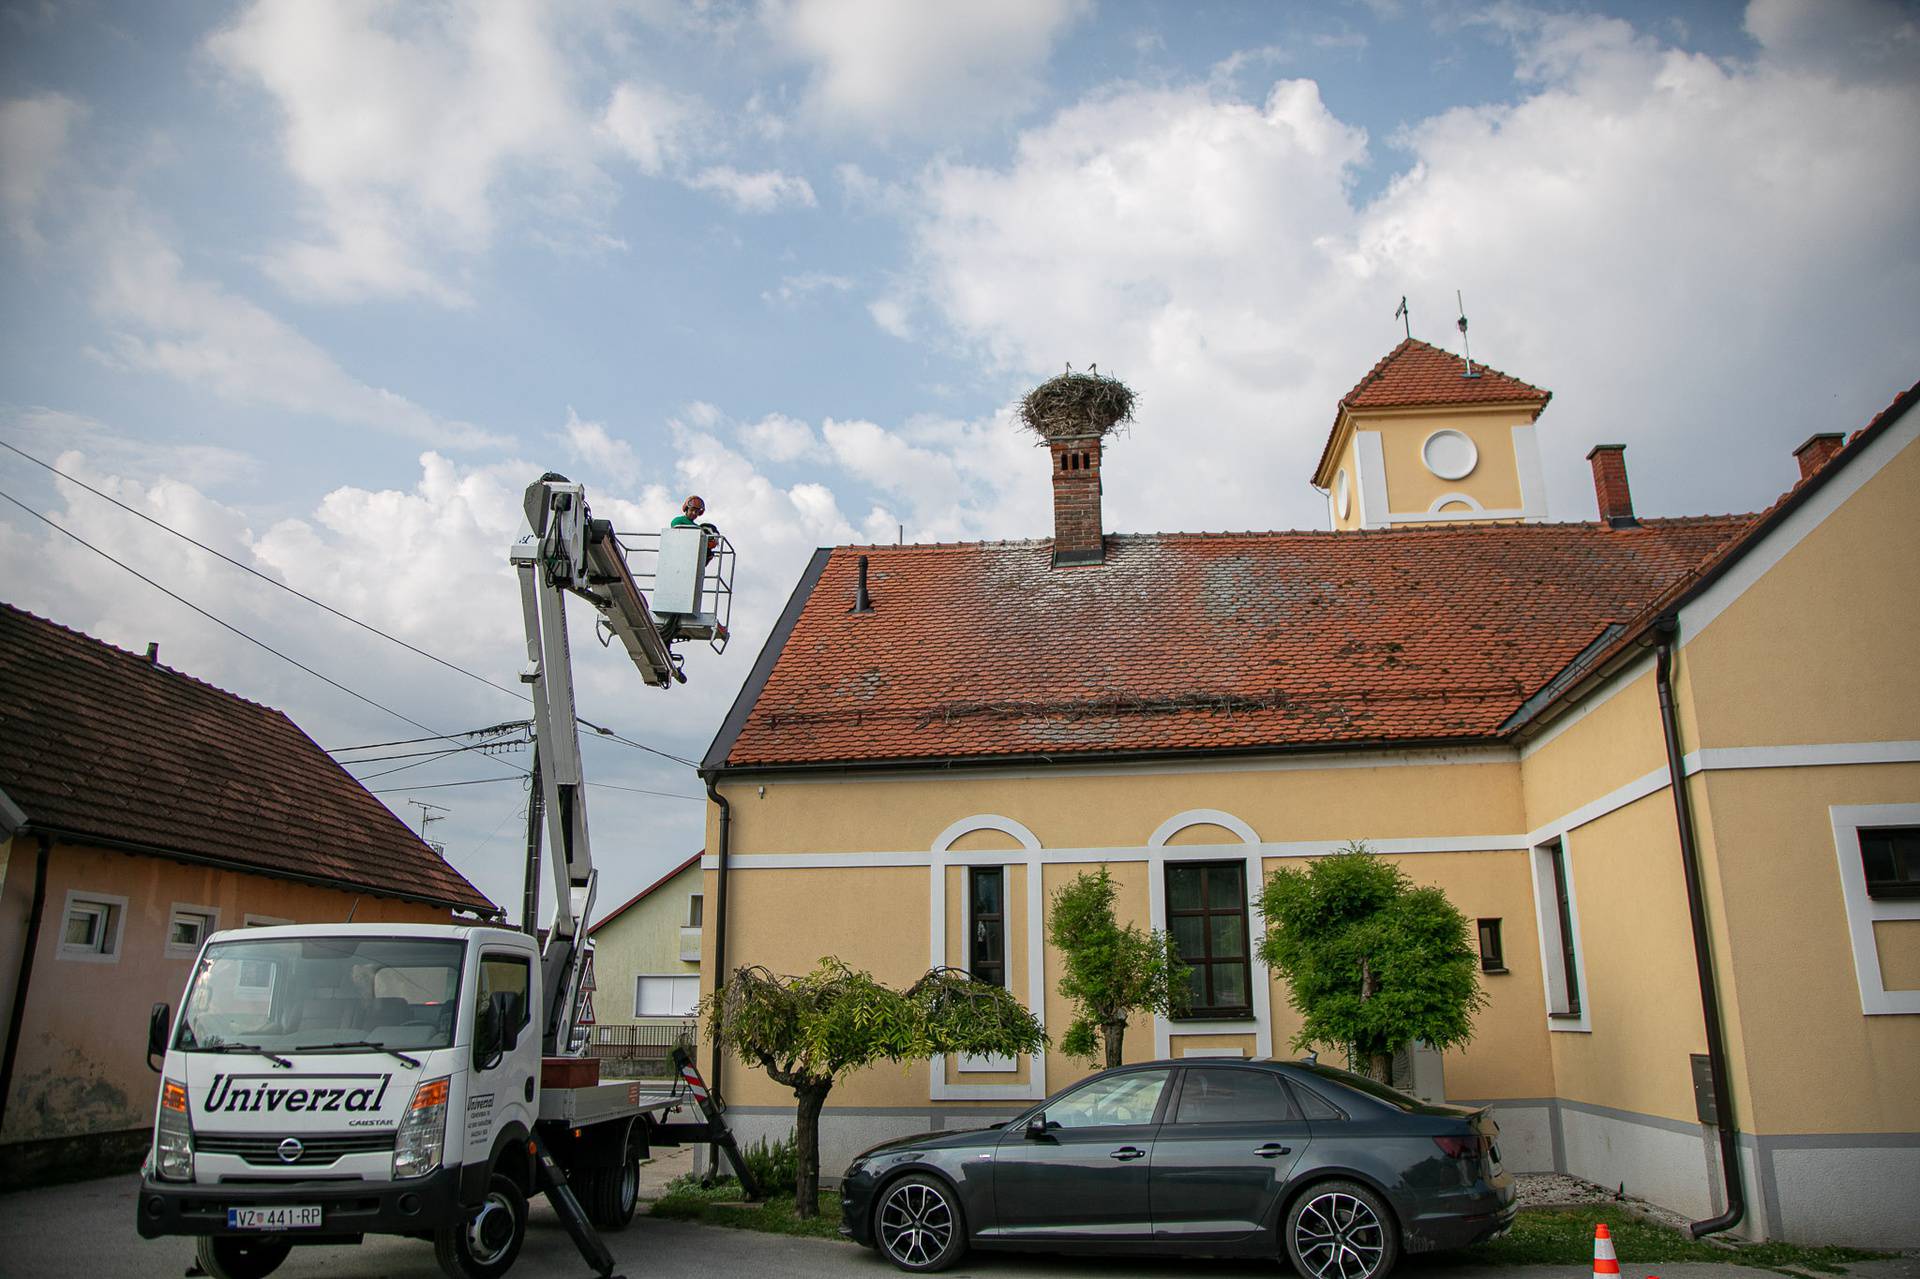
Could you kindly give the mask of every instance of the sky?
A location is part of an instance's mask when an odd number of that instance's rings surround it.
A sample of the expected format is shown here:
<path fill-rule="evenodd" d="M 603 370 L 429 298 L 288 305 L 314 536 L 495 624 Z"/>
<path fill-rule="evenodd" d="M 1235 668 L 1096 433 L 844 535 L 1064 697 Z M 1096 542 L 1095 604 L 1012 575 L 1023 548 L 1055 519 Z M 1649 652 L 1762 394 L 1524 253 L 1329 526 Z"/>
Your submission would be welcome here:
<path fill-rule="evenodd" d="M 815 546 L 1040 537 L 1052 531 L 1045 456 L 1013 424 L 1018 396 L 1069 364 L 1120 376 L 1140 395 L 1136 423 L 1107 452 L 1105 521 L 1112 532 L 1325 527 L 1327 503 L 1308 483 L 1340 396 L 1400 339 L 1403 295 L 1414 335 L 1456 350 L 1459 298 L 1477 359 L 1554 392 L 1539 428 L 1553 519 L 1594 518 L 1587 449 L 1624 442 L 1637 510 L 1654 515 L 1759 510 L 1796 477 L 1790 450 L 1813 433 L 1857 429 L 1920 372 L 1920 5 L 1889 0 L 1587 5 L 1411 0 L 1278 4 L 1073 0 L 860 0 L 129 3 L 0 3 L 0 442 L 0 599 L 285 711 L 416 829 L 426 802 L 448 859 L 498 902 L 519 908 L 527 750 L 441 752 L 437 739 L 525 717 L 514 691 L 526 655 L 508 549 L 525 531 L 521 490 L 550 469 L 584 483 L 594 513 L 633 533 L 659 528 L 694 491 L 739 550 L 732 644 L 689 648 L 687 685 L 654 691 L 574 613 L 581 714 L 629 740 L 588 735 L 589 810 L 604 913 L 701 846 L 700 782 L 684 760 L 701 756 Z"/>

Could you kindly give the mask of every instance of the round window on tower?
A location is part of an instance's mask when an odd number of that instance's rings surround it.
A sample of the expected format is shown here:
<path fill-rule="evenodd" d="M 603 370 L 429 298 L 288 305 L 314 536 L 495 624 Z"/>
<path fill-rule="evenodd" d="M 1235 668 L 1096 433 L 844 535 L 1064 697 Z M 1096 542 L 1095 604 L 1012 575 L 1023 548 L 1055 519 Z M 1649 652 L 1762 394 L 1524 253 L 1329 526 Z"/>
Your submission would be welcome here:
<path fill-rule="evenodd" d="M 1477 449 L 1469 437 L 1457 430 L 1443 429 L 1429 435 L 1421 448 L 1422 460 L 1429 471 L 1441 479 L 1458 480 L 1467 476 L 1474 470 L 1478 460 Z"/>
<path fill-rule="evenodd" d="M 1334 484 L 1334 492 L 1337 517 L 1344 520 L 1348 517 L 1351 504 L 1348 476 L 1346 470 L 1342 469 L 1337 472 Z"/>

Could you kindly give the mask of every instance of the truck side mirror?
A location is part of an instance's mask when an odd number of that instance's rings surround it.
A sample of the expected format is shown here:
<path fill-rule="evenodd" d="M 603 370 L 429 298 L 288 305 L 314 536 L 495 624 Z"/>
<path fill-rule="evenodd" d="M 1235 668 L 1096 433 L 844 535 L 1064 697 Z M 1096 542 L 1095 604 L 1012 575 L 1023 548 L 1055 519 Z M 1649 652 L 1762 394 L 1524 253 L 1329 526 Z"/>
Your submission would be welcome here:
<path fill-rule="evenodd" d="M 479 1069 L 489 1069 L 496 1065 L 503 1055 L 503 1023 L 498 995 L 479 1005 L 476 1015 L 473 1056 L 475 1066 Z"/>
<path fill-rule="evenodd" d="M 153 1004 L 150 1016 L 146 1054 L 148 1069 L 160 1074 L 162 1067 L 154 1064 L 153 1059 L 156 1055 L 163 1058 L 167 1050 L 168 1039 L 172 1020 L 170 1007 L 165 1001 Z"/>
<path fill-rule="evenodd" d="M 502 1053 L 511 1053 L 517 1048 L 522 1021 L 520 997 L 507 991 L 493 994 L 494 1021 L 499 1031 L 499 1044 Z"/>

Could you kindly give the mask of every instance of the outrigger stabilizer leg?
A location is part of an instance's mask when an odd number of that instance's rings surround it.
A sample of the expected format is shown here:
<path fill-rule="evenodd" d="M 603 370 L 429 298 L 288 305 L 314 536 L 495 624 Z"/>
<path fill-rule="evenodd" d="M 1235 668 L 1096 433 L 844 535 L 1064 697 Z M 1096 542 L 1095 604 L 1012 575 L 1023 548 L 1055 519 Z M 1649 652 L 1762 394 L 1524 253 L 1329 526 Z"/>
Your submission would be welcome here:
<path fill-rule="evenodd" d="M 543 1190 L 585 1261 L 601 1279 L 620 1279 L 614 1272 L 615 1262 L 609 1250 L 592 1225 L 572 1191 L 560 1166 L 536 1132 L 532 1139 L 538 1186 Z"/>
<path fill-rule="evenodd" d="M 671 1054 L 673 1064 L 685 1087 L 700 1111 L 704 1122 L 704 1135 L 695 1139 L 710 1143 L 714 1147 L 716 1164 L 719 1153 L 724 1153 L 736 1172 L 744 1196 L 751 1201 L 761 1199 L 762 1193 L 724 1117 L 725 1103 L 718 1097 L 711 1094 L 686 1050 L 676 1044 Z"/>

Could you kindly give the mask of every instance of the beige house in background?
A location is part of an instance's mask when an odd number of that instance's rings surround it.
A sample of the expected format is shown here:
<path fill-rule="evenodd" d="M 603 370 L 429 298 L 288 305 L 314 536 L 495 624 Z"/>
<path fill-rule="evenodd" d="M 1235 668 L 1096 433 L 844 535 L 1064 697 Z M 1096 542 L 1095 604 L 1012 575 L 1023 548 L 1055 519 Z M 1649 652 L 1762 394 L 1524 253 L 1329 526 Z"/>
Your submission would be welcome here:
<path fill-rule="evenodd" d="M 1333 525 L 1327 532 L 1128 535 L 1081 531 L 1107 461 L 1099 438 L 1051 444 L 1057 537 L 1033 542 L 834 548 L 817 552 L 702 765 L 712 789 L 704 890 L 726 930 L 707 947 L 706 990 L 723 962 L 800 973 L 828 953 L 897 984 L 944 963 L 1008 985 L 1057 1035 L 1068 1019 L 1042 925 L 1048 898 L 1079 871 L 1107 864 L 1133 921 L 1174 932 L 1197 976 L 1191 1017 L 1138 1019 L 1126 1038 L 1127 1058 L 1289 1055 L 1299 1018 L 1255 951 L 1263 926 L 1251 903 L 1263 874 L 1361 838 L 1476 920 L 1487 1001 L 1473 1044 L 1439 1061 L 1446 1098 L 1495 1106 L 1508 1167 L 1569 1172 L 1705 1219 L 1742 1200 L 1742 1234 L 1920 1247 L 1912 1189 L 1920 1179 L 1920 675 L 1912 640 L 1920 630 L 1920 386 L 1852 435 L 1816 435 L 1780 467 L 1791 488 L 1755 515 L 1638 518 L 1619 446 L 1593 448 L 1597 519 L 1550 523 L 1533 442 L 1548 392 L 1410 339 L 1343 397 L 1316 473 Z M 1055 1050 L 1031 1057 L 874 1067 L 835 1088 L 822 1131 L 826 1174 L 872 1139 L 1001 1119 L 1090 1071 Z M 744 1140 L 791 1125 L 792 1097 L 739 1061 L 711 1062 Z"/>
<path fill-rule="evenodd" d="M 699 997 L 704 911 L 704 893 L 700 864 L 702 854 L 697 852 L 608 914 L 590 928 L 597 984 L 596 1015 L 598 1026 L 651 1026 L 678 1029 L 692 1020 Z"/>
<path fill-rule="evenodd" d="M 0 1188 L 33 1184 L 48 1170 L 133 1168 L 149 1144 L 157 1084 L 144 1059 L 149 1011 L 155 1002 L 177 1003 L 202 940 L 217 930 L 255 925 L 346 920 L 432 922 L 499 911 L 282 714 L 163 666 L 0 603 L 0 1014 L 7 1018 L 0 1046 Z"/>

